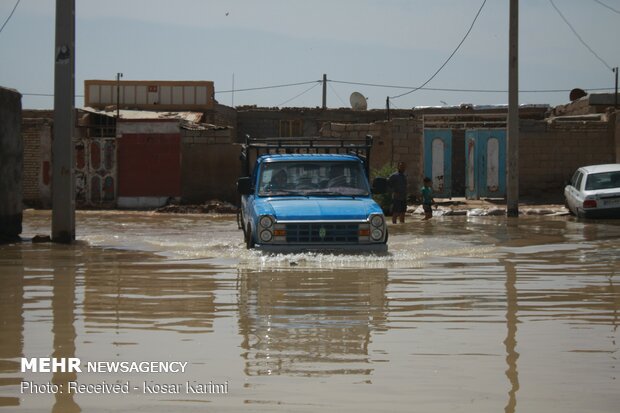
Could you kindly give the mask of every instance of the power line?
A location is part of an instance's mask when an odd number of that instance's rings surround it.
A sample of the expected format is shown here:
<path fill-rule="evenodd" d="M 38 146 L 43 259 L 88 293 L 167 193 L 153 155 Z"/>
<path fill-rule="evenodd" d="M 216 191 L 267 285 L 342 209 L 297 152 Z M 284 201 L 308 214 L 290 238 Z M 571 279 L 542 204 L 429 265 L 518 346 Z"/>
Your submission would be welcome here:
<path fill-rule="evenodd" d="M 560 16 L 564 22 L 568 25 L 571 30 L 583 45 L 600 61 L 610 70 L 613 71 L 613 68 L 594 51 L 581 37 L 575 29 L 571 24 L 565 17 L 552 0 L 549 1 L 553 7 Z"/>
<path fill-rule="evenodd" d="M 416 88 L 402 94 L 395 96 L 389 98 L 392 99 L 396 99 L 414 92 L 420 89 L 425 86 L 436 77 L 436 76 L 446 65 L 456 53 L 464 42 L 472 30 L 482 10 L 485 5 L 487 0 L 484 0 L 478 11 L 469 28 L 467 32 L 456 48 L 448 58 L 430 78 L 420 86 Z"/>
<path fill-rule="evenodd" d="M 330 82 L 328 85 L 333 92 L 337 97 L 343 105 L 343 106 L 347 106 L 347 105 L 337 92 Z"/>
<path fill-rule="evenodd" d="M 420 90 L 430 91 L 449 92 L 487 93 L 508 93 L 508 90 L 478 89 L 439 88 L 420 88 Z M 331 80 L 327 81 L 331 83 L 336 83 L 374 87 L 408 89 L 413 88 L 410 86 L 402 86 L 354 82 Z M 573 89 L 543 89 L 539 90 L 520 90 L 519 93 L 564 93 L 569 92 Z M 22 96 L 45 97 L 53 97 L 55 94 L 47 93 L 34 93 L 20 92 Z M 606 86 L 606 88 L 584 88 L 584 90 L 593 92 L 600 91 L 609 91 L 614 89 Z M 338 95 L 330 84 L 330 87 L 339 98 L 343 104 L 347 105 Z M 244 89 L 247 90 L 259 90 L 265 88 L 253 88 L 251 89 Z M 81 98 L 86 97 L 83 95 L 75 95 L 76 98 Z M 230 92 L 232 91 L 220 91 L 214 93 L 221 93 Z M 308 82 L 302 84 L 315 83 L 317 82 Z"/>
<path fill-rule="evenodd" d="M 592 0 L 599 4 L 618 14 L 620 14 L 620 10 L 615 9 L 599 0 Z"/>
<path fill-rule="evenodd" d="M 17 1 L 10 14 L 0 29 L 0 33 L 2 32 L 6 25 L 9 21 L 13 15 L 21 0 L 17 0 Z"/>
<path fill-rule="evenodd" d="M 317 83 L 316 83 L 312 86 L 299 94 L 283 102 L 276 106 L 279 107 L 280 107 L 297 98 L 308 92 L 320 84 L 320 82 L 319 82 Z"/>
<path fill-rule="evenodd" d="M 314 83 L 318 83 L 322 82 L 321 80 L 317 80 L 315 81 L 301 82 L 297 83 L 285 84 L 269 86 L 259 87 L 240 89 L 229 90 L 221 91 L 217 91 L 213 93 L 226 93 L 252 91 L 279 88 L 294 86 L 304 85 Z"/>
<path fill-rule="evenodd" d="M 448 88 L 433 88 L 419 87 L 418 90 L 449 92 L 460 92 L 483 93 L 506 93 L 509 91 L 502 89 L 470 89 Z M 334 80 L 328 80 L 328 82 L 363 86 L 387 88 L 404 89 L 412 89 L 412 86 L 407 86 L 391 85 L 344 81 Z M 520 90 L 519 93 L 562 93 L 569 92 L 573 89 L 541 89 L 537 90 Z M 594 91 L 602 91 L 611 90 L 611 88 L 588 88 L 585 90 Z"/>

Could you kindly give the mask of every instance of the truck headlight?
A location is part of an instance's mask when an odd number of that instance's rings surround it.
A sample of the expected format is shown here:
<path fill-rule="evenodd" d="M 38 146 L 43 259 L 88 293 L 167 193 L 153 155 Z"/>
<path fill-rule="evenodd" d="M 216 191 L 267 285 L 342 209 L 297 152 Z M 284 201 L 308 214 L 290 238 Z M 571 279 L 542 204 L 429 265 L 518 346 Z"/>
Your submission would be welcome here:
<path fill-rule="evenodd" d="M 273 236 L 272 232 L 269 230 L 262 230 L 260 234 L 260 238 L 262 242 L 269 242 L 272 240 Z"/>
<path fill-rule="evenodd" d="M 260 217 L 259 222 L 260 226 L 264 228 L 270 228 L 274 223 L 274 218 L 269 215 L 264 215 Z"/>
<path fill-rule="evenodd" d="M 383 236 L 383 230 L 382 230 L 378 228 L 373 228 L 371 232 L 371 238 L 375 241 L 379 241 Z"/>
<path fill-rule="evenodd" d="M 385 227 L 385 217 L 381 214 L 373 214 L 369 216 L 370 228 L 370 237 L 372 241 L 380 241 L 384 237 Z"/>
<path fill-rule="evenodd" d="M 383 226 L 385 221 L 383 215 L 378 214 L 374 214 L 370 219 L 370 222 L 373 227 L 377 227 L 378 228 Z"/>

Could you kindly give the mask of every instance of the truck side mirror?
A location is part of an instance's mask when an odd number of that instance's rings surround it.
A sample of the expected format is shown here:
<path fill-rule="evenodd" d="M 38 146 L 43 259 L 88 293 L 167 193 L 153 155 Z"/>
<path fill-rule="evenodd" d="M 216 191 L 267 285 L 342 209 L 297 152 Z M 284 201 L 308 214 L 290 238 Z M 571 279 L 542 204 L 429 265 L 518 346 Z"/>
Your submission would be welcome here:
<path fill-rule="evenodd" d="M 382 194 L 387 192 L 388 183 L 386 178 L 380 177 L 378 177 L 373 180 L 372 187 L 372 193 L 375 194 Z"/>
<path fill-rule="evenodd" d="M 251 179 L 250 177 L 242 177 L 237 180 L 237 191 L 242 195 L 248 195 L 252 194 L 253 191 Z"/>

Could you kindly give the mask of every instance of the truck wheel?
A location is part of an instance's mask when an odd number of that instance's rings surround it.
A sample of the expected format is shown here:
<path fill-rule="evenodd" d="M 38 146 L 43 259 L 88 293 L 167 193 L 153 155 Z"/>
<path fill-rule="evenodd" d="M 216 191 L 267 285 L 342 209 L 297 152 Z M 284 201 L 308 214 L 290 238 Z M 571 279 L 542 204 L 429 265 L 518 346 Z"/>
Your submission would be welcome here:
<path fill-rule="evenodd" d="M 238 221 L 238 228 L 242 230 L 244 233 L 244 237 L 245 235 L 245 224 L 243 212 L 240 210 L 237 217 Z"/>
<path fill-rule="evenodd" d="M 252 229 L 250 224 L 249 223 L 246 227 L 245 236 L 246 248 L 248 249 L 252 249 L 254 248 L 255 244 L 252 234 Z"/>

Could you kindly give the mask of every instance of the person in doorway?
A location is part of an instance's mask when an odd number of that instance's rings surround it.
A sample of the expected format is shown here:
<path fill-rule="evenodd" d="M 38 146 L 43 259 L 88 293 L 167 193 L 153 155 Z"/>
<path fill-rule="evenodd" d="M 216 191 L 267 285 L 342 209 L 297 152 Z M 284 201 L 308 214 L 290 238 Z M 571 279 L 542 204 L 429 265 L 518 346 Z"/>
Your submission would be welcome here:
<path fill-rule="evenodd" d="M 388 179 L 388 184 L 392 192 L 392 221 L 395 225 L 399 221 L 404 224 L 405 220 L 405 216 L 407 205 L 407 177 L 405 173 L 406 168 L 406 164 L 402 161 L 398 163 L 397 171 L 390 175 Z"/>
<path fill-rule="evenodd" d="M 432 205 L 434 202 L 432 186 L 432 180 L 426 176 L 423 181 L 423 186 L 421 189 L 422 202 L 424 213 L 424 220 L 428 220 L 432 218 Z"/>

